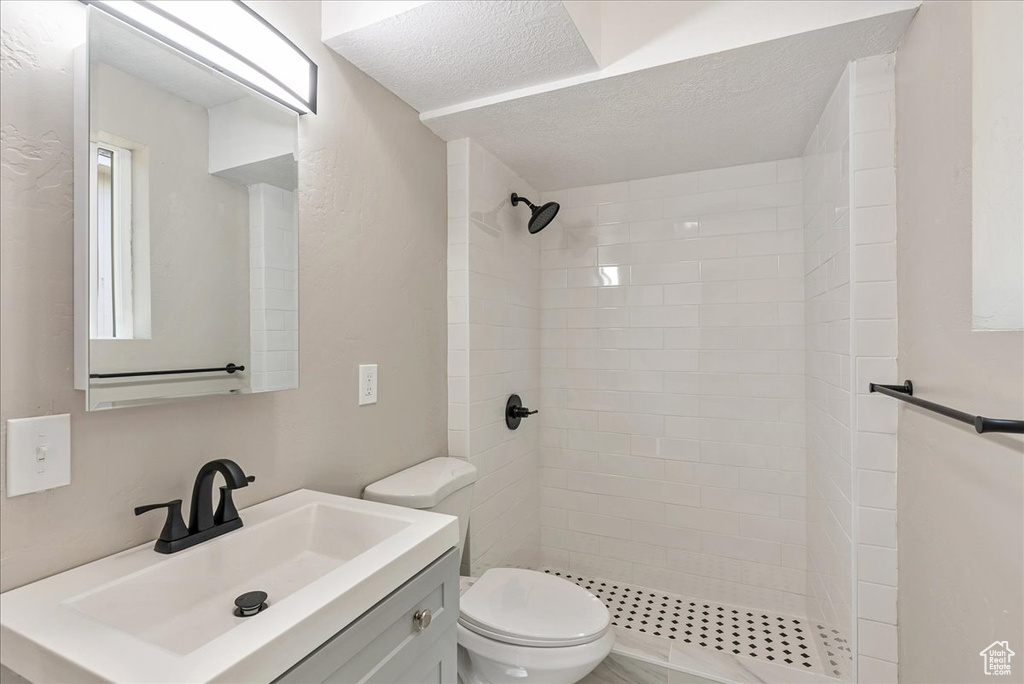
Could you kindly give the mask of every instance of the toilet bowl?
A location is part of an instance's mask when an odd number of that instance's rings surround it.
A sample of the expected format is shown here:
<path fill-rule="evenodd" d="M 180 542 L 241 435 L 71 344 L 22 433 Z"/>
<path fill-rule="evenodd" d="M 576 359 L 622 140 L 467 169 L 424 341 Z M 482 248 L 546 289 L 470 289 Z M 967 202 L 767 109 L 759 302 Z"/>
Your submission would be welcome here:
<path fill-rule="evenodd" d="M 597 666 L 610 652 L 614 642 L 609 612 L 599 599 L 571 582 L 549 574 L 517 568 L 494 568 L 485 572 L 462 594 L 457 629 L 459 652 L 459 679 L 462 684 L 575 684 Z M 362 496 L 369 500 L 456 515 L 460 523 L 460 553 L 465 543 L 476 472 L 475 467 L 462 459 L 435 458 L 367 486 Z"/>
<path fill-rule="evenodd" d="M 583 589 L 559 577 L 524 569 L 498 568 L 488 570 L 462 596 L 457 630 L 460 649 L 460 676 L 465 684 L 504 684 L 508 683 L 573 684 L 590 672 L 610 651 L 614 640 L 608 611 L 601 601 Z"/>

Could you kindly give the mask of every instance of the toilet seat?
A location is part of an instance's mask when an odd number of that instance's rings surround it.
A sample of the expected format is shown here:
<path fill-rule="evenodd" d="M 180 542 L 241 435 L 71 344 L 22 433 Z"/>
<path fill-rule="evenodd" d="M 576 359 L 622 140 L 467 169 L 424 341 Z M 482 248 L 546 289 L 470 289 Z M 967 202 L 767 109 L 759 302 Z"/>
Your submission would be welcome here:
<path fill-rule="evenodd" d="M 459 623 L 465 628 L 481 636 L 502 643 L 520 646 L 551 648 L 584 645 L 600 639 L 610 630 L 610 614 L 601 601 L 580 587 L 559 577 L 535 571 L 510 568 L 497 568 L 486 571 L 461 598 Z"/>

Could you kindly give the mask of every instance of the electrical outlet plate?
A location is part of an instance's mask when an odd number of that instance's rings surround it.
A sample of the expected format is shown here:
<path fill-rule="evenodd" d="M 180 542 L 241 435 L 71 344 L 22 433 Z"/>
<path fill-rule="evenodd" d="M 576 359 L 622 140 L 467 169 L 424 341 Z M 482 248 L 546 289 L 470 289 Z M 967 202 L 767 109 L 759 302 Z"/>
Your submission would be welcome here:
<path fill-rule="evenodd" d="M 377 364 L 364 364 L 359 366 L 359 388 L 358 405 L 364 405 L 373 404 L 377 403 Z"/>
<path fill-rule="evenodd" d="M 7 420 L 7 465 L 6 496 L 12 497 L 59 487 L 70 484 L 70 414 L 63 414 L 30 418 Z"/>

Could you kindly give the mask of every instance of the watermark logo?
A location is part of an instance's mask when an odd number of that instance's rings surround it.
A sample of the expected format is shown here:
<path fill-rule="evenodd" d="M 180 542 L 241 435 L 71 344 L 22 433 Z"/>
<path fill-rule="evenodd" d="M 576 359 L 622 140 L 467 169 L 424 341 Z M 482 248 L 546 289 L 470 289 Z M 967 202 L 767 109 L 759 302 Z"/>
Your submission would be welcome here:
<path fill-rule="evenodd" d="M 980 653 L 984 661 L 984 673 L 987 675 L 1006 676 L 1011 674 L 1011 659 L 1015 654 L 1009 647 L 1007 641 L 996 641 L 984 649 Z"/>

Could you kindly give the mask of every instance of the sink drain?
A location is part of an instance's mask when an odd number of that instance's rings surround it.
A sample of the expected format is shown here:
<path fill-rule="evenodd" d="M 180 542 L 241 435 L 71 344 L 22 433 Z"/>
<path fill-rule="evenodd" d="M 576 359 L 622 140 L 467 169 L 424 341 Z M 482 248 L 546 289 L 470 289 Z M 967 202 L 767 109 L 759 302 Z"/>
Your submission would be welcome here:
<path fill-rule="evenodd" d="M 238 617 L 249 617 L 255 615 L 264 610 L 268 607 L 266 601 L 268 597 L 267 593 L 262 591 L 251 591 L 238 596 L 235 600 L 235 606 L 234 615 Z"/>

